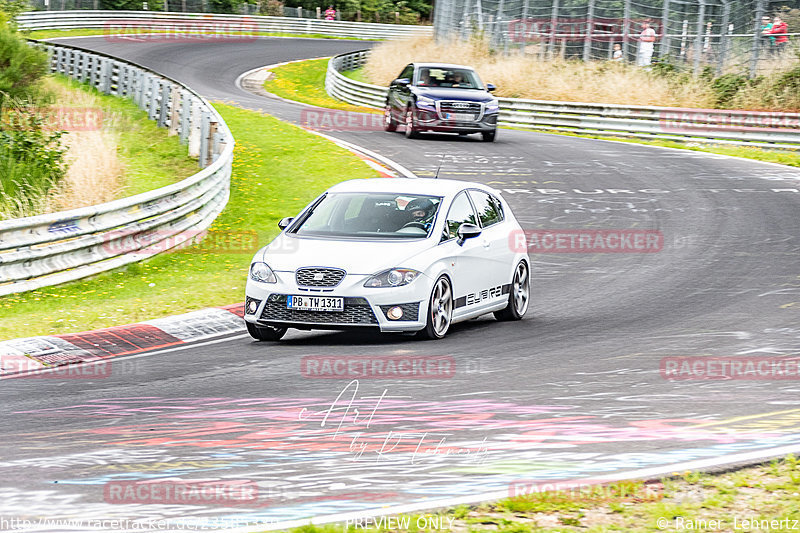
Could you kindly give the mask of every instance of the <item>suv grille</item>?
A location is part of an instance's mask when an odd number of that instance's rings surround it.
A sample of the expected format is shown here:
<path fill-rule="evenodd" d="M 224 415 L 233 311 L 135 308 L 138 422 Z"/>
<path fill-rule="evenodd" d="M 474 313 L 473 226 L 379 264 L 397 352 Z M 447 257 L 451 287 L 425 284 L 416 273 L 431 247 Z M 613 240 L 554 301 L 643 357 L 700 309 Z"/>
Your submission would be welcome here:
<path fill-rule="evenodd" d="M 345 271 L 340 269 L 311 267 L 313 268 L 301 268 L 296 271 L 296 283 L 301 286 L 324 287 L 335 287 L 341 282 L 345 275 Z"/>
<path fill-rule="evenodd" d="M 461 114 L 472 115 L 472 120 L 477 120 L 482 111 L 482 107 L 480 103 L 472 102 L 440 102 L 439 106 L 439 110 L 443 118 L 447 116 L 447 114 Z"/>
<path fill-rule="evenodd" d="M 269 298 L 260 317 L 261 320 L 273 322 L 289 322 L 315 324 L 376 325 L 378 322 L 367 300 L 363 298 L 349 297 L 344 297 L 344 311 L 340 312 L 310 311 L 287 309 L 287 295 L 272 294 Z"/>

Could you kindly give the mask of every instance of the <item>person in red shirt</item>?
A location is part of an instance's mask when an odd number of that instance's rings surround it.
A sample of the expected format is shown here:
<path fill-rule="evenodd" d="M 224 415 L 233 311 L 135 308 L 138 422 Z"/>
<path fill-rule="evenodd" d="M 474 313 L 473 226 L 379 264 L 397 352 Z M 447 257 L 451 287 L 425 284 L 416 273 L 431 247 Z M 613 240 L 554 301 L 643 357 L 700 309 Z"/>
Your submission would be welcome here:
<path fill-rule="evenodd" d="M 773 19 L 772 27 L 768 34 L 775 35 L 775 52 L 779 54 L 785 50 L 788 42 L 788 24 L 782 20 L 781 17 L 776 15 Z"/>

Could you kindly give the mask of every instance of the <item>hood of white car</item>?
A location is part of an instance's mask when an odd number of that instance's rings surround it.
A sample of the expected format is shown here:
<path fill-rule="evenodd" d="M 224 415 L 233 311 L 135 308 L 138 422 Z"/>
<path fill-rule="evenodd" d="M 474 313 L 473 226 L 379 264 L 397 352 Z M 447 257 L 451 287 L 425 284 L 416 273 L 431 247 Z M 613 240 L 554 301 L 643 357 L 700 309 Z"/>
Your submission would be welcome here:
<path fill-rule="evenodd" d="M 415 267 L 405 262 L 432 246 L 432 239 L 402 239 L 359 241 L 289 237 L 285 234 L 281 234 L 268 246 L 264 249 L 261 259 L 276 271 L 290 272 L 302 267 L 330 267 L 343 269 L 350 275 L 369 275 L 394 267 Z"/>

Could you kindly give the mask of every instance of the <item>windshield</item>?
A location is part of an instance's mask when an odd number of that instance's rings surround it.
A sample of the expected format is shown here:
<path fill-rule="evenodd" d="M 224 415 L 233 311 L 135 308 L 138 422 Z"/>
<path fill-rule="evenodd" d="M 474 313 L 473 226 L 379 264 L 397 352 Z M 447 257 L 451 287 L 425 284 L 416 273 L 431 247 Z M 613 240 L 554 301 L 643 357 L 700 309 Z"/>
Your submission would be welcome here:
<path fill-rule="evenodd" d="M 312 211 L 306 214 L 296 227 L 291 228 L 291 233 L 303 236 L 362 238 L 421 238 L 428 237 L 442 198 L 423 195 L 380 193 L 333 193 L 327 195 L 315 205 Z"/>
<path fill-rule="evenodd" d="M 482 82 L 475 72 L 469 69 L 457 68 L 423 67 L 419 69 L 419 77 L 416 85 L 423 87 L 440 87 L 470 89 L 483 89 Z"/>

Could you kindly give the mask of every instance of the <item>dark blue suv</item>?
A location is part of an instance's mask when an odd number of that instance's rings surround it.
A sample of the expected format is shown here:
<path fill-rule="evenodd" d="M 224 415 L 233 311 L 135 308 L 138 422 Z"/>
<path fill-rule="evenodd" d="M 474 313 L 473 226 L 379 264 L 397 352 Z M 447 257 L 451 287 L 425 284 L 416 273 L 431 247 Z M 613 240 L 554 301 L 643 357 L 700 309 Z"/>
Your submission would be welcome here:
<path fill-rule="evenodd" d="M 495 141 L 499 109 L 498 100 L 489 93 L 496 88 L 491 84 L 484 85 L 475 71 L 468 67 L 458 65 L 426 63 L 411 63 L 405 67 L 398 77 L 390 84 L 384 114 L 384 127 L 386 131 L 395 131 L 400 123 L 404 124 L 406 137 L 412 138 L 422 131 L 448 132 L 461 134 L 480 133 L 484 141 L 490 142 Z"/>

